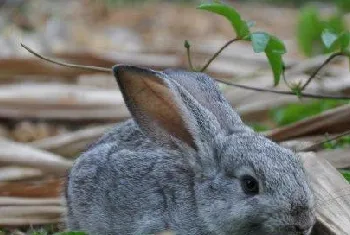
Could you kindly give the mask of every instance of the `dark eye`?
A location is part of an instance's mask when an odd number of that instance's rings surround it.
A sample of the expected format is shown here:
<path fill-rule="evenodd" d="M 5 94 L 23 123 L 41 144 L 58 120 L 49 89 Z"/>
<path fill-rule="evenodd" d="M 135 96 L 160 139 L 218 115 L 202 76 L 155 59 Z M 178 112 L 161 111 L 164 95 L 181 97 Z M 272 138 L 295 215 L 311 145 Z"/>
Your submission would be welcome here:
<path fill-rule="evenodd" d="M 243 175 L 241 178 L 241 182 L 243 190 L 246 194 L 258 194 L 259 192 L 259 185 L 256 179 L 249 175 Z"/>

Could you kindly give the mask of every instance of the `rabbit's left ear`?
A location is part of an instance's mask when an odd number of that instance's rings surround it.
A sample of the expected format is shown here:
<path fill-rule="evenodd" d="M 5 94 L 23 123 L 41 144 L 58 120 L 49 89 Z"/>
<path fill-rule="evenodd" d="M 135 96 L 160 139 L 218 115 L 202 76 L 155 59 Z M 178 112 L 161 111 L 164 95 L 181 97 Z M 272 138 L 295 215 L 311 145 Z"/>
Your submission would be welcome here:
<path fill-rule="evenodd" d="M 199 105 L 196 105 L 203 110 L 209 111 L 213 116 L 211 117 L 206 116 L 201 121 L 199 116 L 199 122 L 203 121 L 208 120 L 214 124 L 216 129 L 220 129 L 228 135 L 232 134 L 239 135 L 243 133 L 251 132 L 251 129 L 246 126 L 242 121 L 240 117 L 232 108 L 232 107 L 220 91 L 217 85 L 214 80 L 207 75 L 203 73 L 195 72 L 190 72 L 182 70 L 177 70 L 169 69 L 164 71 L 171 79 L 171 81 L 175 81 L 180 87 L 184 94 L 185 90 Z M 195 111 L 192 112 L 196 115 Z M 191 107 L 188 108 L 191 110 Z"/>
<path fill-rule="evenodd" d="M 148 69 L 132 66 L 119 65 L 113 67 L 113 71 L 123 95 L 126 104 L 134 119 L 146 135 L 159 142 L 169 144 L 174 141 L 174 137 L 184 142 L 196 150 L 196 146 L 193 133 L 192 133 L 188 124 L 192 118 L 190 114 L 174 92 L 175 87 L 170 88 L 166 78 L 166 74 Z"/>

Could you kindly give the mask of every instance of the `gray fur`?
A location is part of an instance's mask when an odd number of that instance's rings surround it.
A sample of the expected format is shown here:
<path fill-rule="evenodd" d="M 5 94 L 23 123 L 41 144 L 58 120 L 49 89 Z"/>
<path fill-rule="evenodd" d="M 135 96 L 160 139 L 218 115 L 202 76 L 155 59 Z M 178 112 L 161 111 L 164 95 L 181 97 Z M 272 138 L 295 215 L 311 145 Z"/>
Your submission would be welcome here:
<path fill-rule="evenodd" d="M 82 230 L 94 235 L 117 235 L 152 234 L 169 229 L 181 235 L 309 235 L 315 220 L 313 195 L 299 159 L 290 151 L 255 133 L 243 123 L 219 91 L 211 78 L 205 74 L 180 71 L 171 71 L 157 72 L 141 68 L 146 73 L 151 73 L 163 80 L 170 89 L 196 145 L 196 150 L 169 135 L 164 140 L 164 135 L 150 137 L 149 133 L 150 129 L 140 129 L 140 117 L 133 115 L 134 118 L 118 125 L 94 144 L 76 160 L 69 177 L 66 195 L 68 209 L 67 224 L 69 230 Z M 239 177 L 245 174 L 251 175 L 257 178 L 262 192 L 254 196 L 243 193 Z M 162 133 L 162 129 L 151 120 L 143 125 L 153 126 L 155 132 Z M 118 76 L 118 69 L 141 69 L 127 66 L 114 66 L 115 75 Z M 303 231 L 296 231 L 295 226 L 304 227 Z M 170 139 L 175 144 L 169 144 Z"/>

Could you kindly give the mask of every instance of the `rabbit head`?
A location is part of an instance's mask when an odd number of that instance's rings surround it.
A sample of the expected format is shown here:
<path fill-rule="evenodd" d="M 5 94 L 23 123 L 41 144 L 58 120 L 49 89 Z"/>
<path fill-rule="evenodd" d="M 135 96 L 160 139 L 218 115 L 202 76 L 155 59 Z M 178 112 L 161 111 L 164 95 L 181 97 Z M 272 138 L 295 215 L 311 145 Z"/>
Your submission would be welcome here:
<path fill-rule="evenodd" d="M 293 152 L 283 148 L 264 137 L 254 132 L 242 122 L 240 118 L 223 96 L 214 81 L 207 74 L 174 70 L 167 70 L 160 72 L 133 66 L 118 65 L 113 67 L 113 71 L 128 107 L 134 119 L 146 136 L 164 148 L 172 148 L 180 152 L 179 156 L 185 159 L 194 173 L 193 186 L 198 217 L 210 234 L 259 235 L 265 234 L 274 235 L 282 234 L 286 235 L 309 234 L 315 221 L 313 196 L 300 160 Z"/>

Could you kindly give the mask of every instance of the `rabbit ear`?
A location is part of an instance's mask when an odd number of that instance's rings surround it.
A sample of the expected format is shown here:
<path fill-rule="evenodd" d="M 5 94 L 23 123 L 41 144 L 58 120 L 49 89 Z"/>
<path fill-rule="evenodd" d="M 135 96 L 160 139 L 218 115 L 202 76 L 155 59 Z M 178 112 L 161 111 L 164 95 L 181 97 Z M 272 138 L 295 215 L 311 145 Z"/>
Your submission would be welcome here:
<path fill-rule="evenodd" d="M 177 138 L 193 148 L 196 149 L 194 139 L 186 124 L 186 115 L 181 108 L 181 104 L 178 103 L 176 98 L 174 98 L 174 94 L 168 86 L 164 73 L 158 72 L 140 67 L 119 65 L 113 67 L 113 71 L 124 97 L 125 102 L 135 120 L 143 131 L 150 137 L 163 143 L 169 144 L 174 141 L 173 137 Z"/>
<path fill-rule="evenodd" d="M 207 75 L 203 73 L 190 72 L 178 70 L 169 69 L 164 71 L 171 79 L 176 81 L 184 90 L 185 88 L 201 106 L 209 111 L 214 115 L 217 122 L 220 126 L 216 128 L 219 128 L 229 134 L 238 134 L 244 132 L 249 132 L 252 130 L 244 124 L 238 114 L 233 110 L 231 105 L 227 101 L 226 99 L 219 90 L 217 84 Z"/>

